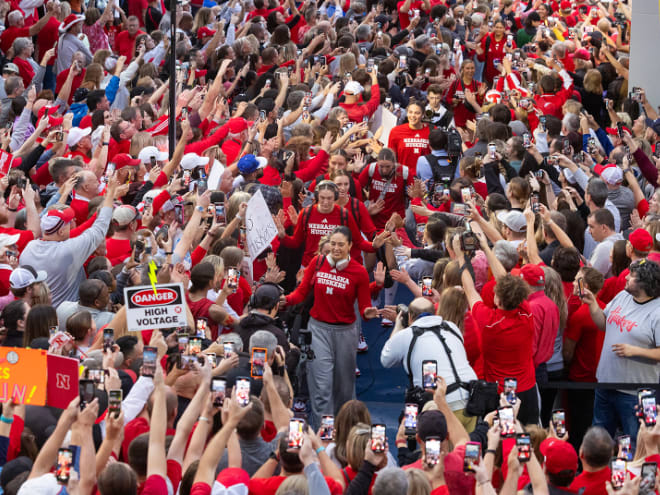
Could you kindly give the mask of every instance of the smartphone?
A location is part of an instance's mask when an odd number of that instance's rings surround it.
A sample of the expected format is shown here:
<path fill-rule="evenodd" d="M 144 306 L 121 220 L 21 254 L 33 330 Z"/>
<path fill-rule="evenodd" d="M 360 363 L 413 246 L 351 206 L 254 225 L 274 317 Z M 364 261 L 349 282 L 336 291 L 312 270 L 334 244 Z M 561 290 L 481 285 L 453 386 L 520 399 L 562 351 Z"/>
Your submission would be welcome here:
<path fill-rule="evenodd" d="M 90 403 L 94 400 L 95 384 L 93 380 L 89 379 L 80 379 L 79 382 L 80 409 L 83 410 L 86 405 Z"/>
<path fill-rule="evenodd" d="M 323 440 L 330 441 L 334 440 L 334 416 L 330 415 L 325 415 L 327 416 L 322 416 L 320 434 L 320 439 Z"/>
<path fill-rule="evenodd" d="M 207 359 L 208 359 L 210 363 L 212 368 L 215 368 L 217 365 L 217 358 L 215 353 L 208 352 L 207 354 L 206 352 Z"/>
<path fill-rule="evenodd" d="M 189 340 L 187 350 L 187 354 L 190 355 L 195 356 L 200 353 L 201 353 L 202 339 L 201 339 L 197 337 L 190 337 Z"/>
<path fill-rule="evenodd" d="M 185 107 L 184 106 L 181 110 L 181 118 L 183 119 L 187 119 L 188 117 L 188 109 Z"/>
<path fill-rule="evenodd" d="M 650 395 L 642 398 L 642 405 L 643 417 L 646 427 L 655 426 L 657 419 L 657 414 L 656 399 L 654 395 Z"/>
<path fill-rule="evenodd" d="M 404 420 L 405 434 L 408 436 L 413 436 L 416 434 L 417 424 L 418 409 L 418 405 L 414 403 L 407 403 L 405 406 L 405 413 Z"/>
<path fill-rule="evenodd" d="M 304 439 L 305 422 L 303 419 L 297 418 L 292 418 L 289 423 L 288 442 L 288 449 L 299 449 L 302 447 L 303 437 Z"/>
<path fill-rule="evenodd" d="M 618 453 L 617 457 L 623 459 L 627 461 L 632 461 L 633 457 L 633 453 L 631 447 L 630 435 L 622 435 L 618 437 L 617 436 Z"/>
<path fill-rule="evenodd" d="M 488 144 L 488 149 L 489 155 L 491 159 L 496 159 L 496 153 L 497 149 L 495 144 L 491 143 Z"/>
<path fill-rule="evenodd" d="M 543 115 L 539 117 L 539 126 L 544 133 L 546 129 L 546 117 L 547 116 Z"/>
<path fill-rule="evenodd" d="M 176 222 L 181 226 L 185 225 L 184 224 L 184 216 L 183 205 L 179 204 L 174 205 L 175 216 Z"/>
<path fill-rule="evenodd" d="M 437 360 L 424 360 L 422 364 L 423 381 L 422 385 L 424 389 L 436 389 L 437 367 Z"/>
<path fill-rule="evenodd" d="M 144 240 L 142 238 L 138 238 L 135 242 L 134 249 L 134 260 L 136 263 L 140 263 L 143 252 L 144 252 L 145 244 Z"/>
<path fill-rule="evenodd" d="M 180 352 L 186 352 L 188 347 L 188 345 L 189 337 L 187 333 L 182 333 L 177 336 L 179 351 Z"/>
<path fill-rule="evenodd" d="M 620 139 L 623 139 L 625 135 L 624 133 L 623 124 L 621 121 L 618 121 L 616 125 L 617 125 L 617 134 Z"/>
<path fill-rule="evenodd" d="M 578 288 L 578 296 L 581 298 L 583 298 L 585 293 L 584 290 L 584 281 L 583 277 L 579 277 L 577 280 Z"/>
<path fill-rule="evenodd" d="M 432 277 L 423 277 L 422 280 L 422 296 L 426 297 L 430 297 L 433 296 L 432 287 Z"/>
<path fill-rule="evenodd" d="M 540 207 L 539 196 L 537 193 L 533 193 L 530 197 L 530 205 L 532 212 L 537 213 L 540 211 Z"/>
<path fill-rule="evenodd" d="M 108 406 L 108 410 L 110 414 L 117 418 L 121 411 L 121 406 L 123 398 L 123 393 L 122 389 L 113 389 L 109 391 Z"/>
<path fill-rule="evenodd" d="M 430 437 L 425 441 L 426 459 L 426 464 L 429 466 L 435 466 L 439 462 L 441 447 L 441 440 L 437 437 Z M 466 451 L 467 453 L 467 446 Z"/>
<path fill-rule="evenodd" d="M 371 450 L 376 453 L 385 453 L 386 437 L 386 428 L 384 424 L 373 424 L 371 428 L 371 441 L 370 439 Z"/>
<path fill-rule="evenodd" d="M 461 191 L 462 203 L 466 203 L 471 200 L 472 196 L 471 195 L 471 191 L 469 187 L 464 187 L 460 189 L 462 190 Z"/>
<path fill-rule="evenodd" d="M 213 378 L 211 383 L 211 387 L 213 406 L 218 408 L 222 407 L 226 394 L 226 380 L 222 378 Z"/>
<path fill-rule="evenodd" d="M 503 392 L 505 395 L 507 402 L 513 406 L 516 402 L 517 379 L 513 378 L 505 378 L 504 383 Z"/>
<path fill-rule="evenodd" d="M 467 442 L 465 448 L 465 452 L 463 462 L 463 472 L 474 472 L 474 467 L 479 464 L 481 456 L 481 444 L 477 442 Z"/>
<path fill-rule="evenodd" d="M 367 72 L 370 73 L 373 71 L 374 65 L 374 60 L 373 58 L 369 58 L 367 61 Z"/>
<path fill-rule="evenodd" d="M 112 349 L 112 348 L 114 344 L 114 329 L 112 328 L 105 328 L 103 331 L 103 348 L 104 352 L 108 349 Z"/>
<path fill-rule="evenodd" d="M 95 384 L 103 384 L 104 382 L 105 373 L 103 369 L 95 368 L 87 368 L 86 375 L 88 379 L 94 381 Z"/>
<path fill-rule="evenodd" d="M 523 136 L 523 147 L 526 148 L 527 148 L 531 147 L 531 135 L 528 133 L 524 133 Z"/>
<path fill-rule="evenodd" d="M 399 68 L 403 70 L 407 69 L 407 56 L 405 55 L 401 55 L 399 58 Z"/>
<path fill-rule="evenodd" d="M 68 484 L 69 479 L 71 470 L 73 463 L 73 451 L 69 448 L 59 448 L 57 454 L 56 477 L 58 483 L 64 485 Z"/>
<path fill-rule="evenodd" d="M 228 286 L 232 289 L 237 289 L 238 287 L 238 282 L 239 272 L 237 268 L 227 268 L 227 282 Z"/>
<path fill-rule="evenodd" d="M 559 438 L 563 438 L 566 434 L 566 430 L 565 411 L 562 409 L 557 409 L 552 411 L 552 419 L 554 428 L 556 433 Z"/>
<path fill-rule="evenodd" d="M 518 433 L 516 436 L 516 446 L 518 450 L 518 458 L 519 462 L 528 462 L 531 457 L 531 441 L 529 433 Z"/>
<path fill-rule="evenodd" d="M 143 358 L 142 375 L 146 377 L 153 377 L 155 373 L 157 360 L 157 348 L 153 347 L 145 346 L 143 352 Z"/>
<path fill-rule="evenodd" d="M 239 377 L 236 381 L 236 393 L 237 399 L 239 403 L 242 407 L 246 407 L 250 401 L 250 379 L 246 377 Z"/>
<path fill-rule="evenodd" d="M 510 406 L 506 406 L 498 408 L 498 415 L 500 423 L 501 429 L 501 437 L 513 437 L 515 433 L 514 417 L 513 408 Z"/>
<path fill-rule="evenodd" d="M 230 342 L 223 344 L 224 356 L 225 359 L 229 358 L 231 354 L 235 352 L 234 344 Z"/>
<path fill-rule="evenodd" d="M 655 489 L 657 470 L 657 462 L 647 462 L 642 465 L 640 477 L 641 475 L 641 479 L 639 487 L 639 495 L 650 495 L 655 493 Z"/>
<path fill-rule="evenodd" d="M 259 379 L 263 379 L 264 368 L 267 358 L 267 349 L 263 348 L 256 348 L 256 347 L 252 349 L 251 366 L 251 374 L 252 378 Z"/>
<path fill-rule="evenodd" d="M 206 336 L 206 332 L 208 324 L 207 319 L 205 318 L 200 318 L 196 320 L 197 338 L 204 339 Z"/>
<path fill-rule="evenodd" d="M 654 395 L 654 391 L 649 389 L 641 388 L 637 390 L 638 404 L 637 416 L 640 418 L 644 417 L 643 416 L 643 412 L 642 399 L 647 396 L 652 395 Z"/>
<path fill-rule="evenodd" d="M 611 482 L 612 486 L 616 491 L 622 488 L 625 480 L 626 466 L 626 461 L 622 459 L 614 458 L 610 461 L 611 477 Z"/>

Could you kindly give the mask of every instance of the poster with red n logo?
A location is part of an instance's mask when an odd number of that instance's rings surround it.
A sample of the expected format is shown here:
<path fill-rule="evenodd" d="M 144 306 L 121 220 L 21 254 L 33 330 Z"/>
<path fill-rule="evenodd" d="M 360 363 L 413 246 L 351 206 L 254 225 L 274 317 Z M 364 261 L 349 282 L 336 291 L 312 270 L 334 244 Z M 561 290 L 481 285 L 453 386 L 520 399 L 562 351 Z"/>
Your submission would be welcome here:
<path fill-rule="evenodd" d="M 0 178 L 6 176 L 8 173 L 14 159 L 13 155 L 3 150 L 0 150 Z"/>

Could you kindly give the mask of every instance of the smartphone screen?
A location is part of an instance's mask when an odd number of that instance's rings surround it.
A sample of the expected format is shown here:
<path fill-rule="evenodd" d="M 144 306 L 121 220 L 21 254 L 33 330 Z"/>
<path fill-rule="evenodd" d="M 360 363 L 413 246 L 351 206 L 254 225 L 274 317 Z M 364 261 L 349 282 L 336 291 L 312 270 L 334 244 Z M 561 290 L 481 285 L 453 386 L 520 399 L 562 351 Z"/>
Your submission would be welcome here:
<path fill-rule="evenodd" d="M 188 347 L 189 337 L 187 333 L 182 333 L 184 334 L 179 334 L 177 337 L 178 340 L 179 352 L 186 352 Z"/>
<path fill-rule="evenodd" d="M 642 404 L 643 416 L 646 426 L 653 426 L 656 424 L 657 412 L 656 401 L 655 396 L 646 396 L 642 398 Z"/>
<path fill-rule="evenodd" d="M 201 352 L 201 348 L 202 342 L 200 338 L 196 337 L 192 337 L 189 339 L 188 346 L 188 350 L 187 354 L 192 355 L 196 355 L 200 353 Z"/>
<path fill-rule="evenodd" d="M 584 279 L 581 277 L 577 279 L 578 287 L 578 296 L 581 298 L 583 298 L 585 293 L 584 292 Z"/>
<path fill-rule="evenodd" d="M 439 461 L 440 456 L 441 442 L 439 438 L 435 437 L 431 437 L 425 441 L 426 459 L 426 464 L 429 466 L 435 466 Z M 466 447 L 466 453 L 467 451 L 467 445 Z"/>
<path fill-rule="evenodd" d="M 91 403 L 94 399 L 94 392 L 95 384 L 93 380 L 89 379 L 80 379 L 79 382 L 80 408 L 82 411 L 87 404 Z"/>
<path fill-rule="evenodd" d="M 206 355 L 210 363 L 212 368 L 215 368 L 217 365 L 217 360 L 216 355 L 215 353 L 207 352 Z"/>
<path fill-rule="evenodd" d="M 71 468 L 73 464 L 73 453 L 71 449 L 67 448 L 59 448 L 57 455 L 56 478 L 59 484 L 67 484 L 69 480 Z"/>
<path fill-rule="evenodd" d="M 410 436 L 415 435 L 417 427 L 418 405 L 413 403 L 409 403 L 405 405 L 405 419 L 404 424 L 405 430 L 405 434 Z"/>
<path fill-rule="evenodd" d="M 224 204 L 219 203 L 215 203 L 215 213 L 216 223 L 220 224 L 224 224 L 226 219 L 225 214 L 225 209 Z"/>
<path fill-rule="evenodd" d="M 104 341 L 103 347 L 104 351 L 108 349 L 112 349 L 112 347 L 114 344 L 114 329 L 110 328 L 105 328 L 103 332 L 103 343 Z"/>
<path fill-rule="evenodd" d="M 293 449 L 301 449 L 304 436 L 304 427 L 305 421 L 301 419 L 297 418 L 292 418 L 289 423 L 288 444 L 288 448 Z"/>
<path fill-rule="evenodd" d="M 469 202 L 471 199 L 471 191 L 469 187 L 465 187 L 461 189 L 462 202 L 465 203 Z"/>
<path fill-rule="evenodd" d="M 377 453 L 381 453 L 385 452 L 386 436 L 386 428 L 384 424 L 374 424 L 371 428 L 371 448 L 373 452 Z"/>
<path fill-rule="evenodd" d="M 229 358 L 231 354 L 235 352 L 233 343 L 228 342 L 223 344 L 224 356 L 225 359 Z"/>
<path fill-rule="evenodd" d="M 631 448 L 631 443 L 629 435 L 622 435 L 618 437 L 617 436 L 618 453 L 617 457 L 624 459 L 628 461 L 632 461 L 633 455 Z"/>
<path fill-rule="evenodd" d="M 226 278 L 228 286 L 233 289 L 237 289 L 238 287 L 238 282 L 239 272 L 237 268 L 228 268 Z"/>
<path fill-rule="evenodd" d="M 437 368 L 437 361 L 433 360 L 426 360 L 422 362 L 423 384 L 424 389 L 436 388 Z"/>
<path fill-rule="evenodd" d="M 642 465 L 641 474 L 641 479 L 639 487 L 639 495 L 650 495 L 655 493 L 655 489 L 657 470 L 657 462 L 647 462 Z"/>
<path fill-rule="evenodd" d="M 334 440 L 334 416 L 330 415 L 325 415 L 327 416 L 322 416 L 321 425 L 320 435 L 320 439 L 329 441 Z"/>
<path fill-rule="evenodd" d="M 617 490 L 622 488 L 625 480 L 626 466 L 626 461 L 622 459 L 617 459 L 612 459 L 610 464 L 611 472 L 611 483 L 613 488 Z"/>
<path fill-rule="evenodd" d="M 251 367 L 251 377 L 258 379 L 262 379 L 264 371 L 264 367 L 266 362 L 267 356 L 267 349 L 263 348 L 253 348 L 252 352 Z"/>
<path fill-rule="evenodd" d="M 501 435 L 504 437 L 511 437 L 515 434 L 514 419 L 513 408 L 510 406 L 506 406 L 498 408 L 498 415 L 500 423 L 501 429 Z"/>
<path fill-rule="evenodd" d="M 530 460 L 531 456 L 531 442 L 530 435 L 526 433 L 520 433 L 516 435 L 516 446 L 518 450 L 518 458 L 519 462 L 526 462 Z"/>
<path fill-rule="evenodd" d="M 87 368 L 86 373 L 88 379 L 92 380 L 96 384 L 103 384 L 104 382 L 105 373 L 103 369 L 95 368 Z"/>
<path fill-rule="evenodd" d="M 153 377 L 155 373 L 156 368 L 157 354 L 157 347 L 144 347 L 143 358 L 142 375 L 146 377 Z"/>
<path fill-rule="evenodd" d="M 200 318 L 196 320 L 197 336 L 200 339 L 204 339 L 206 336 L 207 323 L 207 319 L 205 318 Z"/>
<path fill-rule="evenodd" d="M 109 391 L 108 408 L 110 414 L 114 415 L 115 418 L 118 417 L 121 411 L 121 406 L 123 398 L 123 393 L 122 389 L 113 389 Z"/>
<path fill-rule="evenodd" d="M 237 399 L 239 403 L 242 407 L 246 407 L 250 401 L 250 379 L 243 377 L 241 378 L 237 378 L 236 383 L 237 392 L 236 393 Z"/>
<path fill-rule="evenodd" d="M 226 380 L 221 378 L 213 378 L 211 383 L 211 387 L 213 406 L 217 408 L 222 407 L 226 394 Z"/>
<path fill-rule="evenodd" d="M 185 225 L 184 224 L 184 218 L 183 205 L 178 204 L 174 206 L 175 216 L 175 218 L 177 222 L 181 226 Z"/>
<path fill-rule="evenodd" d="M 556 434 L 560 438 L 565 437 L 566 433 L 565 411 L 562 409 L 555 409 L 552 414 L 552 419 Z"/>
<path fill-rule="evenodd" d="M 513 378 L 505 378 L 504 383 L 503 392 L 505 395 L 506 399 L 509 404 L 514 405 L 516 402 L 517 397 L 516 396 L 517 383 L 517 379 Z"/>
<path fill-rule="evenodd" d="M 423 277 L 422 282 L 422 296 L 426 297 L 430 297 L 433 296 L 432 287 L 432 277 Z"/>
<path fill-rule="evenodd" d="M 463 468 L 464 472 L 474 472 L 474 467 L 479 464 L 480 459 L 481 455 L 480 456 L 481 445 L 475 441 L 466 443 L 464 459 Z"/>

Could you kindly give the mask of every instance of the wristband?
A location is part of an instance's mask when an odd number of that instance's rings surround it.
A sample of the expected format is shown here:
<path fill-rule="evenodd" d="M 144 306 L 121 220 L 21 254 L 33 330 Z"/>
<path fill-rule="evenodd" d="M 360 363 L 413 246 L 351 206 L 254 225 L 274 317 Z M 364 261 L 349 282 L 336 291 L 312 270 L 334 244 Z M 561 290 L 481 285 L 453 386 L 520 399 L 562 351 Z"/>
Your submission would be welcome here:
<path fill-rule="evenodd" d="M 201 421 L 205 421 L 209 423 L 210 423 L 209 419 L 208 418 L 203 416 L 199 416 L 198 421 L 198 422 Z"/>
<path fill-rule="evenodd" d="M 325 451 L 326 450 L 324 446 L 321 446 L 316 449 L 316 454 L 319 455 L 320 453 Z"/>
<path fill-rule="evenodd" d="M 165 252 L 166 256 L 170 256 L 173 255 L 173 251 L 168 251 L 170 252 Z"/>
<path fill-rule="evenodd" d="M 109 146 L 109 142 L 103 142 L 103 144 L 102 142 L 103 146 Z"/>
<path fill-rule="evenodd" d="M 494 449 L 488 449 L 486 450 L 484 455 L 491 453 L 491 454 L 496 455 L 496 450 Z"/>
<path fill-rule="evenodd" d="M 19 209 L 15 209 L 7 207 L 7 210 L 11 212 L 17 212 L 18 210 Z"/>
<path fill-rule="evenodd" d="M 3 415 L 1 416 L 0 417 L 0 421 L 7 424 L 12 424 L 14 421 L 13 416 L 12 418 L 8 418 Z"/>

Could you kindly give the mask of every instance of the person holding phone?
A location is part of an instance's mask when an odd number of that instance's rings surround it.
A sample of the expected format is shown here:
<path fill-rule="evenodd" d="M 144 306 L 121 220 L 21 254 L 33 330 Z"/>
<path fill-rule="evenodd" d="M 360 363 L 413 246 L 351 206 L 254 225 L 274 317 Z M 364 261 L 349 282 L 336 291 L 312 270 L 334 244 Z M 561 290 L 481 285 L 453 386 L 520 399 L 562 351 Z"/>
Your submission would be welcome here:
<path fill-rule="evenodd" d="M 202 318 L 207 320 L 211 337 L 214 341 L 218 335 L 219 327 L 232 322 L 233 318 L 229 314 L 224 305 L 228 296 L 233 293 L 233 289 L 229 285 L 225 283 L 223 288 L 219 291 L 216 300 L 213 301 L 207 297 L 208 292 L 216 286 L 215 279 L 223 277 L 223 272 L 217 273 L 216 268 L 209 262 L 201 262 L 193 267 L 190 273 L 190 281 L 191 285 L 186 293 L 186 301 L 195 320 Z"/>
<path fill-rule="evenodd" d="M 330 253 L 326 256 L 318 255 L 311 260 L 305 270 L 302 282 L 294 292 L 286 296 L 286 304 L 293 305 L 301 303 L 311 291 L 314 295 L 314 303 L 310 312 L 308 327 L 312 334 L 311 347 L 315 354 L 315 359 L 309 362 L 307 371 L 312 409 L 309 422 L 317 430 L 322 415 L 336 415 L 341 405 L 354 397 L 356 357 L 359 336 L 354 305 L 357 300 L 360 315 L 365 319 L 378 317 L 378 309 L 370 305 L 369 279 L 366 269 L 349 255 L 352 245 L 352 234 L 350 229 L 344 226 L 338 226 L 330 233 Z"/>

